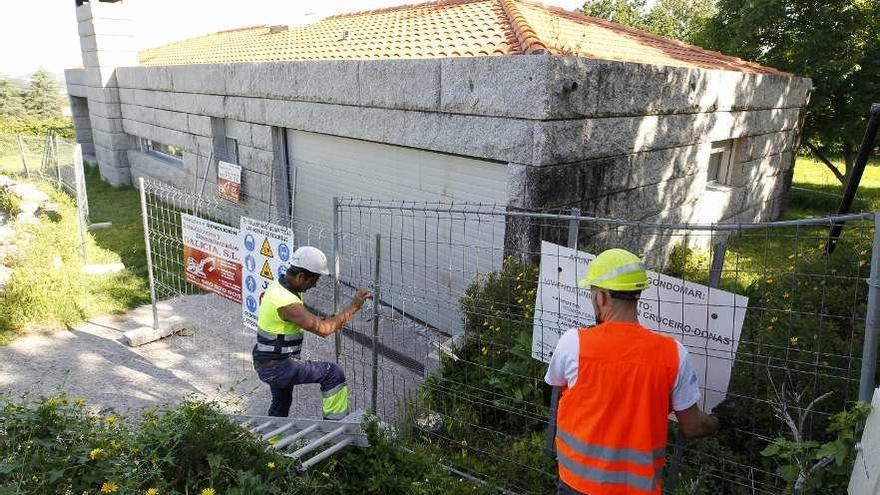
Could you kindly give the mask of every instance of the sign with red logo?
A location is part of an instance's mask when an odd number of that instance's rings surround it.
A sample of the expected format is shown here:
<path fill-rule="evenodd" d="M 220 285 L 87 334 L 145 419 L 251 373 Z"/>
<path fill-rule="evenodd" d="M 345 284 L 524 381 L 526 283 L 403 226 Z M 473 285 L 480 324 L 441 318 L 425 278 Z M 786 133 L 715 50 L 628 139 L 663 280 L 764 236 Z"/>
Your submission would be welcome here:
<path fill-rule="evenodd" d="M 218 161 L 217 193 L 220 198 L 238 203 L 240 199 L 241 183 L 241 168 L 239 165 L 222 161 Z"/>
<path fill-rule="evenodd" d="M 242 266 L 239 250 L 239 229 L 186 214 L 181 214 L 183 245 L 183 258 L 185 278 L 188 282 L 231 301 L 241 303 Z"/>

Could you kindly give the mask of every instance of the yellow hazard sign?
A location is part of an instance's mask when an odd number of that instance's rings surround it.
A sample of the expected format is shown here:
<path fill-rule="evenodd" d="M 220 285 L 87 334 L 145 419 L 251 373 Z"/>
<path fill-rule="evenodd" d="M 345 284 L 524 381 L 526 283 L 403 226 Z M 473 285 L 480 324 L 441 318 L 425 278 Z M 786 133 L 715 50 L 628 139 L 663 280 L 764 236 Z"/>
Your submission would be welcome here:
<path fill-rule="evenodd" d="M 271 258 L 275 256 L 274 255 L 270 244 L 268 240 L 268 238 L 266 238 L 263 242 L 260 250 L 260 254 L 267 257 Z"/>
<path fill-rule="evenodd" d="M 268 279 L 269 280 L 274 280 L 272 269 L 271 269 L 269 264 L 268 261 L 264 261 L 264 264 L 261 270 L 260 275 L 264 278 Z"/>

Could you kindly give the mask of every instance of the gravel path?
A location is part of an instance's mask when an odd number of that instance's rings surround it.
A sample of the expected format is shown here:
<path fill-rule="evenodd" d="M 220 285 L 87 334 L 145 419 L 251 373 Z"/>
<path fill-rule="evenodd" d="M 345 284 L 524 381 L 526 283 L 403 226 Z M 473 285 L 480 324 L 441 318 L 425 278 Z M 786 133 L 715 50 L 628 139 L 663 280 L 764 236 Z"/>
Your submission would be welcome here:
<path fill-rule="evenodd" d="M 152 406 L 178 403 L 190 396 L 220 401 L 228 413 L 265 414 L 269 401 L 269 387 L 258 380 L 251 364 L 250 351 L 254 341 L 253 333 L 241 325 L 240 307 L 212 295 L 189 295 L 159 303 L 159 317 L 163 324 L 182 322 L 185 330 L 172 336 L 134 348 L 127 346 L 121 337 L 125 331 L 152 323 L 151 308 L 146 306 L 120 316 L 96 318 L 69 330 L 45 335 L 25 335 L 0 349 L 0 394 L 16 397 L 24 394 L 33 397 L 63 392 L 72 397 L 83 397 L 92 408 L 113 409 L 119 413 L 135 415 Z M 396 402 L 414 391 L 423 376 L 380 356 L 379 412 L 388 419 L 395 415 Z M 348 337 L 342 339 L 343 359 L 355 408 L 369 406 L 370 350 Z M 317 384 L 296 387 L 291 416 L 315 418 L 320 416 L 320 394 Z M 303 359 L 332 361 L 334 354 L 333 338 L 325 339 L 306 333 Z M 389 347 L 400 347 L 414 336 L 395 325 L 395 331 L 386 335 L 400 342 L 388 342 Z M 366 309 L 353 323 L 357 332 L 372 327 Z"/>

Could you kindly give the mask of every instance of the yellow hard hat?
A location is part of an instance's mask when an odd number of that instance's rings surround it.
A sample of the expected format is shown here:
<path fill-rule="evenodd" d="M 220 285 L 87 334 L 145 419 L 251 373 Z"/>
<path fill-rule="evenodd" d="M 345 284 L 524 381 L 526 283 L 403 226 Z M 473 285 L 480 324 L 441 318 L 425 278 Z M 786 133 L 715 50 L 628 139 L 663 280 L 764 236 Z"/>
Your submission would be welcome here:
<path fill-rule="evenodd" d="M 638 256 L 624 249 L 615 248 L 604 251 L 597 256 L 588 266 L 586 275 L 578 283 L 578 287 L 597 287 L 614 291 L 640 291 L 648 288 L 649 284 L 644 264 Z"/>

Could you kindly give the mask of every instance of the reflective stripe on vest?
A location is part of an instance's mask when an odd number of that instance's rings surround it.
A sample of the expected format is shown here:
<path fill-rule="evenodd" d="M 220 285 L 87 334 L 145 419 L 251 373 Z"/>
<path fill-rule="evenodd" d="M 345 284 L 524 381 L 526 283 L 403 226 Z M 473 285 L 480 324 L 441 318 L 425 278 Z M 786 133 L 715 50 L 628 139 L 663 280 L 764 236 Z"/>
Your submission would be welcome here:
<path fill-rule="evenodd" d="M 564 392 L 558 408 L 556 440 L 560 480 L 575 490 L 593 495 L 659 495 L 661 491 L 661 473 L 664 464 L 671 394 L 678 371 L 679 358 L 677 345 L 673 339 L 650 331 L 635 323 L 611 322 L 578 331 L 578 375 L 576 383 Z"/>
<path fill-rule="evenodd" d="M 304 331 L 295 323 L 282 320 L 278 313 L 278 308 L 290 304 L 301 303 L 301 296 L 275 280 L 268 286 L 264 294 L 258 310 L 257 333 L 257 342 L 253 349 L 254 360 L 267 360 L 284 359 L 290 357 L 298 358 L 301 353 Z"/>
<path fill-rule="evenodd" d="M 649 466 L 653 466 L 659 461 L 665 459 L 665 447 L 656 449 L 650 453 L 638 451 L 626 448 L 613 448 L 596 445 L 587 444 L 578 439 L 564 430 L 558 429 L 557 436 L 576 452 L 584 456 L 596 458 L 611 462 L 627 462 L 640 465 Z"/>
<path fill-rule="evenodd" d="M 627 471 L 607 471 L 582 465 L 577 461 L 568 457 L 561 452 L 558 452 L 558 460 L 559 464 L 579 477 L 584 479 L 588 479 L 600 484 L 609 484 L 628 485 L 634 488 L 650 492 L 659 488 L 660 476 L 659 470 L 656 476 L 652 477 L 647 477 L 634 474 Z"/>

